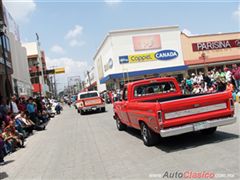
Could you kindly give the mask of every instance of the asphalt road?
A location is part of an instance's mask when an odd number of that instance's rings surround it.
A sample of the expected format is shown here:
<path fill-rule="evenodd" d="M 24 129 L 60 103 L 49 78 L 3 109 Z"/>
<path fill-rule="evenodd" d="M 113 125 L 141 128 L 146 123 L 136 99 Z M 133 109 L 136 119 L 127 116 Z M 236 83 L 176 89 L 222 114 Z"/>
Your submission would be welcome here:
<path fill-rule="evenodd" d="M 77 113 L 74 108 L 64 107 L 63 113 L 50 121 L 45 131 L 37 132 L 26 140 L 26 147 L 6 157 L 5 156 L 6 165 L 0 167 L 0 179 L 58 179 L 149 179 L 160 179 L 164 176 L 165 179 L 174 179 L 170 176 L 180 179 L 181 173 L 189 173 L 183 175 L 188 175 L 199 172 L 208 173 L 214 173 L 216 179 L 240 179 L 239 172 L 240 153 L 239 152 L 239 128 L 240 106 L 237 104 L 238 116 L 238 123 L 233 125 L 218 128 L 218 130 L 214 135 L 208 136 L 204 136 L 198 133 L 192 133 L 163 139 L 158 146 L 150 147 L 144 146 L 139 132 L 132 129 L 120 132 L 116 129 L 115 122 L 112 118 L 113 113 L 111 105 L 108 105 L 105 113 L 95 113 L 82 116 Z"/>

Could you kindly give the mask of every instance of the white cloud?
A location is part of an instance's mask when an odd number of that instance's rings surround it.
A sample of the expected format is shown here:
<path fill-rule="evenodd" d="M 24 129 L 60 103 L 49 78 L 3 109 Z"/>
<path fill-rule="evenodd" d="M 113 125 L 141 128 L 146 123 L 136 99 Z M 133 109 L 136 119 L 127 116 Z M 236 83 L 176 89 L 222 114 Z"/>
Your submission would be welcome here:
<path fill-rule="evenodd" d="M 16 22 L 19 23 L 26 22 L 28 21 L 30 16 L 36 9 L 36 4 L 34 0 L 26 0 L 22 1 L 10 0 L 3 0 L 3 3 L 9 12 L 13 17 Z"/>
<path fill-rule="evenodd" d="M 57 86 L 58 92 L 64 89 L 64 86 L 67 86 L 67 78 L 71 76 L 81 76 L 82 81 L 83 79 L 83 72 L 85 72 L 85 70 L 89 68 L 88 65 L 89 64 L 85 61 L 75 60 L 71 58 L 67 57 L 56 58 L 52 58 L 46 57 L 46 59 L 47 67 L 50 69 L 60 67 L 64 67 L 65 69 L 65 73 L 63 74 L 57 74 L 56 76 L 57 82 Z"/>
<path fill-rule="evenodd" d="M 78 37 L 82 34 L 83 28 L 83 27 L 79 25 L 75 25 L 75 27 L 73 29 L 69 30 L 65 37 L 67 39 L 73 39 Z"/>
<path fill-rule="evenodd" d="M 68 32 L 65 36 L 65 38 L 68 42 L 71 47 L 75 47 L 79 46 L 79 47 L 84 45 L 85 43 L 85 42 L 81 40 L 81 36 L 83 32 L 83 27 L 79 25 L 75 25 L 73 29 L 69 30 Z"/>
<path fill-rule="evenodd" d="M 62 54 L 66 53 L 65 52 L 63 48 L 59 45 L 56 44 L 52 46 L 50 50 L 55 53 Z"/>
<path fill-rule="evenodd" d="M 234 17 L 238 18 L 239 21 L 240 17 L 240 5 L 239 5 L 237 10 L 234 11 L 233 14 Z"/>
<path fill-rule="evenodd" d="M 118 4 L 122 2 L 122 0 L 104 0 L 104 2 L 108 5 L 114 5 Z"/>
<path fill-rule="evenodd" d="M 79 47 L 84 45 L 85 43 L 86 42 L 82 41 L 74 39 L 75 40 L 71 40 L 69 43 L 70 46 L 73 47 L 79 46 Z"/>

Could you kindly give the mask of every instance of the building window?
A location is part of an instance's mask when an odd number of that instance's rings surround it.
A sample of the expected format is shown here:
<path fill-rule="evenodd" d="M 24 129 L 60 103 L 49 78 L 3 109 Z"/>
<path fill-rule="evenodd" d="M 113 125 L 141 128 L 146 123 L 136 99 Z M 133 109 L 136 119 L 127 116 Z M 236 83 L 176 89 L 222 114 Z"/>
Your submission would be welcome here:
<path fill-rule="evenodd" d="M 10 47 L 9 38 L 8 37 L 4 35 L 3 38 L 4 36 L 4 45 L 5 51 L 6 49 L 9 53 L 10 51 Z"/>

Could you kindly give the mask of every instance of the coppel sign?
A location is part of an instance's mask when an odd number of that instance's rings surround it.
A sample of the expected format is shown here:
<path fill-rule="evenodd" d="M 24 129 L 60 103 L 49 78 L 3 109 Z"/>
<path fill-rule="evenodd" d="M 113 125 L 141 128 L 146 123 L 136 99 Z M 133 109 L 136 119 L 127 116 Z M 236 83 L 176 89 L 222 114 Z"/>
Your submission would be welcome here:
<path fill-rule="evenodd" d="M 126 56 L 119 56 L 119 62 L 120 64 L 129 63 L 135 63 L 144 62 L 160 60 L 170 60 L 175 58 L 178 57 L 178 52 L 174 50 L 163 50 L 156 52 L 152 53 L 142 54 L 138 54 Z"/>
<path fill-rule="evenodd" d="M 155 53 L 155 58 L 158 60 L 170 60 L 175 58 L 178 57 L 178 52 L 174 50 L 162 50 L 160 51 Z"/>

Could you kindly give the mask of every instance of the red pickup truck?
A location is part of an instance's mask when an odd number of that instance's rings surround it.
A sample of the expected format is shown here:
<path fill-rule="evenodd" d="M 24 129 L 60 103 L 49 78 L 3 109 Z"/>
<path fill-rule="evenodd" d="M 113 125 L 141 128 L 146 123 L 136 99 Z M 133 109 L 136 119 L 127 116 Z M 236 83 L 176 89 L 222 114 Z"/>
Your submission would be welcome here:
<path fill-rule="evenodd" d="M 181 90 L 175 78 L 168 77 L 164 78 L 156 78 L 128 83 L 124 88 L 122 101 L 114 102 L 114 117 L 118 130 L 124 130 L 127 126 L 141 130 L 142 138 L 145 145 L 150 146 L 155 145 L 159 138 L 160 137 L 167 137 L 195 131 L 200 131 L 204 134 L 211 134 L 215 132 L 218 126 L 228 125 L 236 122 L 236 117 L 234 117 L 234 104 L 231 92 L 225 92 L 206 94 L 184 95 Z"/>

